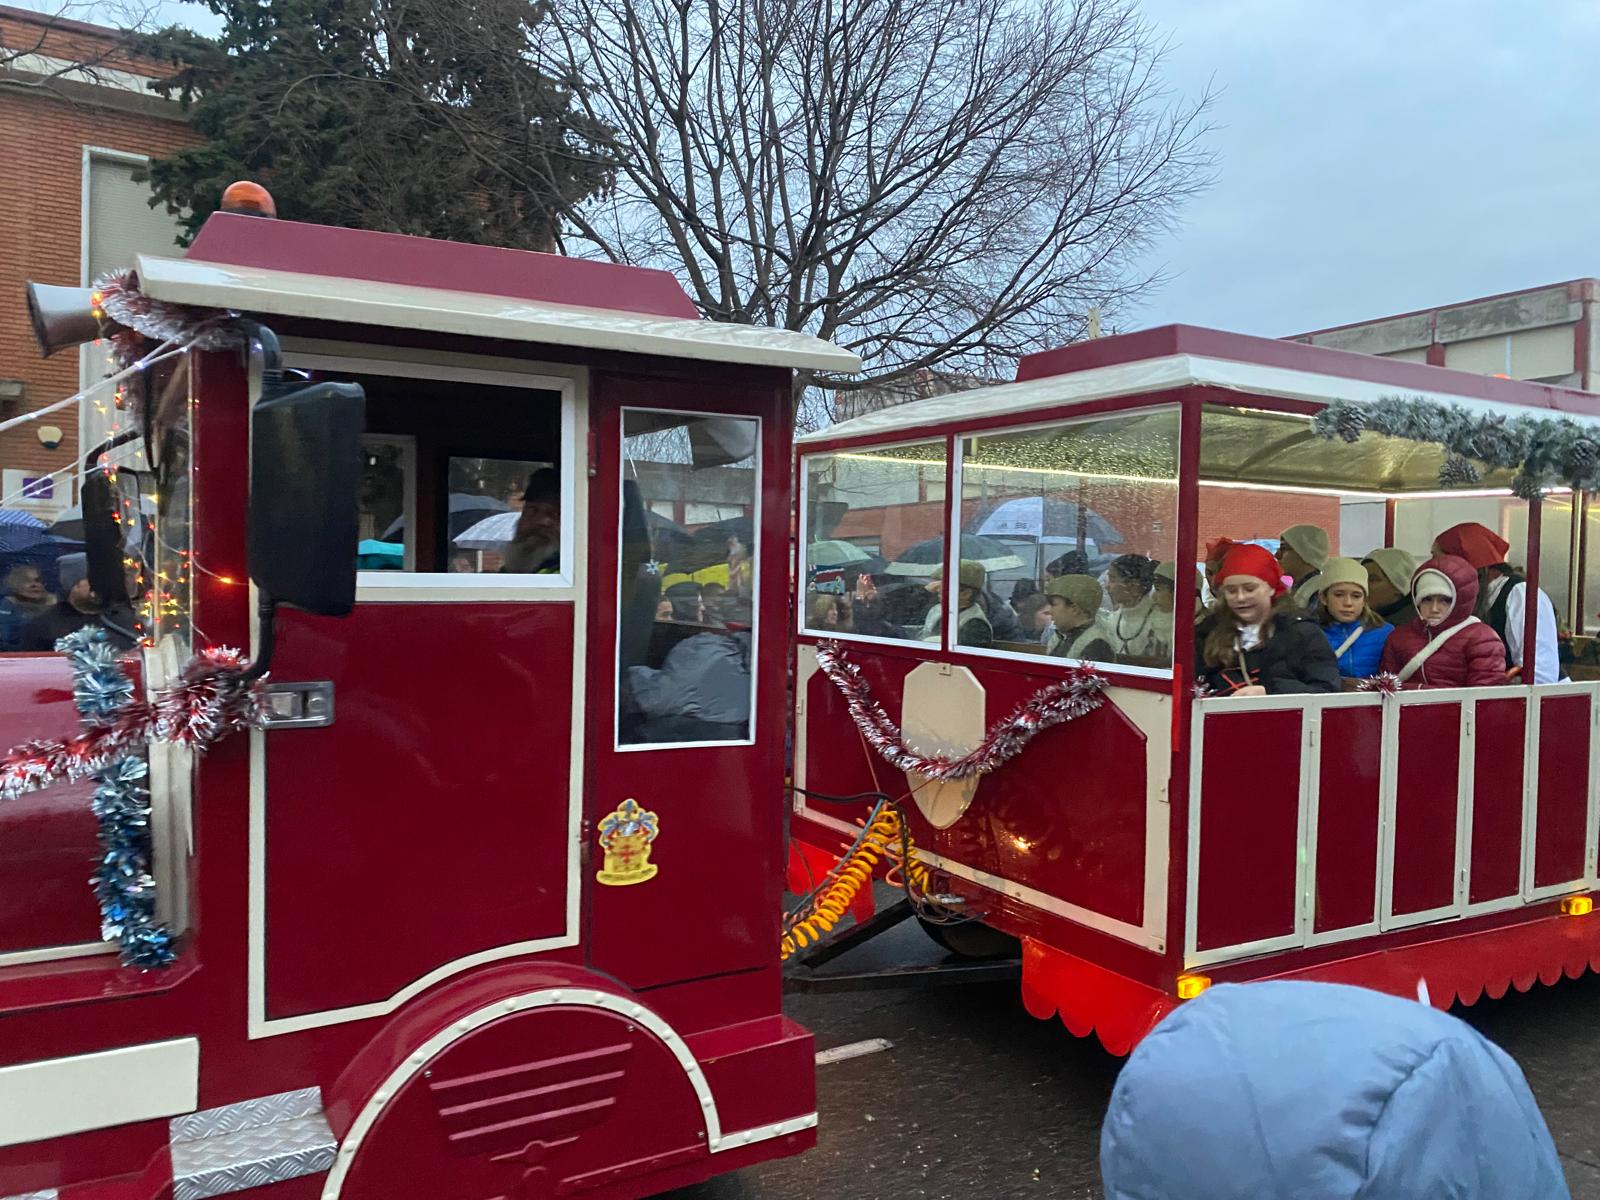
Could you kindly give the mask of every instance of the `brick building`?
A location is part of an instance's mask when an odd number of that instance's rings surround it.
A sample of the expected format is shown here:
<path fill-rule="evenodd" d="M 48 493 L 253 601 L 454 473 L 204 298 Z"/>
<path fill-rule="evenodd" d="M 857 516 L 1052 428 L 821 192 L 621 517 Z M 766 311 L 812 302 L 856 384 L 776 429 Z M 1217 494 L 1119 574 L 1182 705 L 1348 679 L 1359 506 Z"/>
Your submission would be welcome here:
<path fill-rule="evenodd" d="M 134 182 L 134 172 L 152 157 L 166 154 L 196 141 L 179 106 L 145 90 L 161 68 L 132 60 L 118 51 L 118 31 L 0 5 L 0 159 L 7 167 L 0 175 L 0 421 L 69 396 L 103 371 L 103 353 L 92 346 L 42 359 L 32 337 L 23 300 L 25 280 L 82 286 L 110 267 L 127 265 L 134 253 L 173 251 L 178 225 L 164 210 L 148 207 L 148 186 Z M 95 438 L 106 419 L 91 405 L 73 407 L 0 435 L 0 507 L 25 508 L 46 516 L 75 502 L 75 463 L 80 446 Z M 62 440 L 51 449 L 39 437 L 41 425 L 59 428 Z"/>

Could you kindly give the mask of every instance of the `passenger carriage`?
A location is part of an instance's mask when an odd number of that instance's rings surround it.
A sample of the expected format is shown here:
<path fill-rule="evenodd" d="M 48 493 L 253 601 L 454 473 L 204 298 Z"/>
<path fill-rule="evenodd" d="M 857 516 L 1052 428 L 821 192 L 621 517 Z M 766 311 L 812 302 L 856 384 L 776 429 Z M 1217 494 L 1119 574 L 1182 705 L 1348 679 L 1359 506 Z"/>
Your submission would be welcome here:
<path fill-rule="evenodd" d="M 265 726 L 220 742 L 202 758 L 160 742 L 151 747 L 149 869 L 157 923 L 173 937 L 170 965 L 120 964 L 86 880 L 101 851 L 87 782 L 59 784 L 0 805 L 0 1196 L 182 1197 L 635 1197 L 811 1146 L 816 1122 L 811 1035 L 782 1015 L 778 953 L 787 654 L 785 628 L 793 370 L 854 370 L 855 356 L 804 335 L 709 323 L 663 271 L 218 213 L 182 257 L 140 257 L 122 298 L 135 328 L 182 350 L 133 380 L 122 423 L 86 461 L 91 483 L 114 467 L 144 687 L 168 688 L 192 653 L 231 644 L 269 668 Z M 6 746 L 76 730 L 72 672 L 58 655 L 0 655 L 0 722 Z M 678 646 L 700 638 L 744 673 L 719 721 L 663 697 L 637 702 Z M 34 312 L 46 350 L 75 345 L 115 318 L 109 301 L 38 290 Z M 721 569 L 726 620 L 656 620 L 666 579 Z M 537 558 L 512 551 L 540 520 L 550 528 Z M 100 590 L 122 577 L 113 557 L 89 566 Z M 202 326 L 238 335 L 222 347 L 193 342 Z M 262 591 L 301 606 L 260 613 Z"/>
<path fill-rule="evenodd" d="M 1021 939 L 1021 994 L 1028 1009 L 1124 1054 L 1172 1007 L 1214 983 L 1283 977 L 1356 983 L 1448 1006 L 1600 966 L 1600 923 L 1588 915 L 1595 886 L 1600 699 L 1584 608 L 1594 602 L 1587 495 L 1559 487 L 1527 502 L 1510 495 L 1511 471 L 1486 469 L 1472 486 L 1441 487 L 1442 446 L 1364 431 L 1352 442 L 1317 435 L 1312 416 L 1337 402 L 1381 409 L 1404 397 L 1481 416 L 1564 416 L 1587 428 L 1600 424 L 1600 400 L 1556 388 L 1182 326 L 1096 340 L 1023 359 L 1016 382 L 877 411 L 798 439 L 800 545 L 792 883 L 803 888 L 853 836 L 864 807 L 834 801 L 872 792 L 897 799 L 944 911 Z M 1186 588 L 1213 537 L 1269 541 L 1297 522 L 1323 526 L 1340 554 L 1399 544 L 1426 558 L 1433 535 L 1464 519 L 1498 530 L 1566 624 L 1564 682 L 1462 689 L 1229 698 L 1197 696 Z M 1178 563 L 1176 634 L 1162 654 L 1085 663 L 1105 680 L 1101 706 L 1044 732 L 992 773 L 947 783 L 892 767 L 850 713 L 845 692 L 822 668 L 831 647 L 910 750 L 955 757 L 982 746 L 986 729 L 1079 666 L 1047 655 L 1032 632 L 981 647 L 954 643 L 951 588 L 942 622 L 882 619 L 887 594 L 915 599 L 936 560 L 952 580 L 961 559 L 984 562 L 997 595 L 1074 549 L 1094 574 L 1124 551 Z M 851 585 L 806 556 L 814 543 L 834 562 L 852 545 L 878 608 L 860 629 L 817 622 L 815 596 Z M 906 553 L 934 538 L 938 553 Z"/>

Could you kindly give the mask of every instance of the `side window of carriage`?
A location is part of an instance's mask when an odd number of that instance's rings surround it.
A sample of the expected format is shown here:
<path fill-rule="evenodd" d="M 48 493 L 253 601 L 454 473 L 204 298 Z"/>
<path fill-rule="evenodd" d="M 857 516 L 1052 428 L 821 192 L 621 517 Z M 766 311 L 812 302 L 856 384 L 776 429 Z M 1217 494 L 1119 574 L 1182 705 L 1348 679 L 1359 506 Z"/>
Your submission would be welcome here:
<path fill-rule="evenodd" d="M 1175 648 L 1193 640 L 1195 555 L 1180 553 L 1176 543 L 1179 416 L 1176 406 L 1081 418 L 1042 426 L 973 435 L 957 439 L 960 543 L 956 587 L 944 589 L 945 610 L 959 650 L 1112 666 L 1138 672 L 1170 672 Z"/>
<path fill-rule="evenodd" d="M 818 636 L 933 643 L 941 642 L 941 612 L 937 599 L 943 580 L 948 465 L 945 439 L 810 455 L 801 461 L 802 547 L 800 558 L 800 629 Z"/>
<path fill-rule="evenodd" d="M 749 743 L 753 735 L 754 644 L 753 621 L 762 563 L 758 558 L 761 422 L 753 418 L 629 408 L 621 414 L 617 744 L 621 749 L 668 745 Z"/>

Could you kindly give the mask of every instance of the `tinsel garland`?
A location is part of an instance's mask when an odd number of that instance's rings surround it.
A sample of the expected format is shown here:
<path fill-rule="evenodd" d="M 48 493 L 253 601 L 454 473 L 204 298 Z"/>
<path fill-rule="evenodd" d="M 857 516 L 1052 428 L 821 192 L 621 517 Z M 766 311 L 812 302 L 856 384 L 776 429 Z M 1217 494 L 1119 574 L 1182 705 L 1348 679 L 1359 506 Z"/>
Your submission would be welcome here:
<path fill-rule="evenodd" d="M 132 749 L 150 741 L 163 740 L 185 745 L 201 752 L 226 735 L 259 724 L 262 702 L 259 689 L 241 681 L 245 662 L 240 652 L 223 647 L 201 651 L 186 665 L 177 684 L 160 691 L 149 701 L 137 698 L 101 628 L 90 628 L 95 655 L 109 655 L 122 682 L 103 672 L 83 673 L 75 690 L 81 712 L 91 705 L 100 716 L 86 719 L 84 730 L 70 738 L 36 740 L 19 745 L 0 758 L 0 801 L 56 783 L 80 779 L 120 759 Z"/>
<path fill-rule="evenodd" d="M 58 641 L 56 649 L 65 655 L 74 670 L 74 700 L 83 722 L 83 732 L 64 740 L 35 740 L 11 750 L 0 762 L 0 801 L 61 781 L 91 777 L 98 783 L 91 806 L 99 824 L 98 838 L 101 856 L 90 879 L 102 914 L 102 937 L 118 942 L 123 964 L 148 969 L 166 966 L 175 956 L 172 933 L 155 918 L 156 885 L 151 869 L 150 800 L 145 745 L 161 739 L 203 751 L 227 734 L 259 724 L 262 713 L 261 690 L 241 679 L 246 662 L 237 651 L 224 648 L 202 651 L 187 664 L 177 685 L 160 691 L 149 702 L 138 698 L 120 654 L 102 627 L 88 626 Z"/>
<path fill-rule="evenodd" d="M 1570 418 L 1529 415 L 1513 417 L 1476 414 L 1459 405 L 1435 403 L 1418 397 L 1386 396 L 1371 404 L 1337 400 L 1315 416 L 1312 429 L 1321 437 L 1354 443 L 1366 431 L 1444 446 L 1447 456 L 1439 477 L 1442 487 L 1467 486 L 1480 480 L 1477 463 L 1496 469 L 1517 470 L 1511 489 L 1520 498 L 1531 499 L 1559 482 L 1576 489 L 1600 488 L 1600 434 Z"/>
<path fill-rule="evenodd" d="M 179 343 L 201 350 L 225 350 L 244 346 L 246 339 L 232 312 L 181 305 L 154 299 L 139 291 L 135 272 L 119 269 L 102 275 L 92 285 L 98 310 L 108 319 L 127 328 L 109 337 L 116 358 L 124 367 L 140 357 L 142 339 Z"/>
<path fill-rule="evenodd" d="M 1402 690 L 1402 684 L 1398 675 L 1391 672 L 1381 672 L 1371 677 L 1362 679 L 1356 684 L 1359 691 L 1376 692 L 1386 695 L 1392 695 Z"/>
<path fill-rule="evenodd" d="M 870 686 L 858 666 L 844 658 L 839 643 L 824 640 L 816 646 L 818 666 L 844 697 L 852 717 L 868 744 L 893 766 L 939 782 L 959 780 L 990 773 L 1016 756 L 1043 730 L 1077 719 L 1103 704 L 1106 677 L 1089 668 L 1071 668 L 1066 678 L 1035 693 L 987 731 L 981 745 L 959 758 L 922 755 L 906 746 L 898 728 L 872 696 Z"/>

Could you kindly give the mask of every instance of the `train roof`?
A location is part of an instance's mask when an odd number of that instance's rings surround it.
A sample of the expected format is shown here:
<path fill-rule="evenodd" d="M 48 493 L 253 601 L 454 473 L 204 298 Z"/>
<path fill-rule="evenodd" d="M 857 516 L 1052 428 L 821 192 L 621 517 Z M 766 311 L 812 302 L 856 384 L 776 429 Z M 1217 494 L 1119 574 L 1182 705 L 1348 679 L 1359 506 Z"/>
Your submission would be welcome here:
<path fill-rule="evenodd" d="M 141 291 L 158 300 L 213 308 L 717 362 L 844 373 L 860 369 L 854 353 L 801 332 L 705 320 L 670 272 L 535 252 L 222 213 L 210 217 L 183 258 L 139 255 L 136 266 Z"/>
<path fill-rule="evenodd" d="M 935 427 L 955 425 L 977 418 L 1019 415 L 1110 398 L 1148 394 L 1192 386 L 1326 404 L 1338 400 L 1369 402 L 1400 395 L 1460 406 L 1474 412 L 1516 417 L 1539 411 L 1567 416 L 1587 425 L 1600 426 L 1600 396 L 1571 389 L 1517 381 L 1302 344 L 1183 325 L 1173 325 L 1079 343 L 1021 359 L 1016 382 L 956 392 L 872 412 L 796 439 L 806 445 L 870 438 L 892 441 Z"/>

